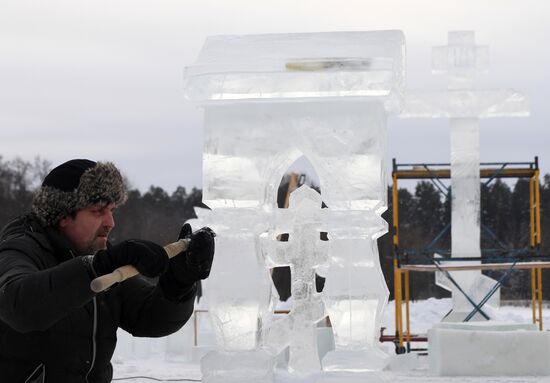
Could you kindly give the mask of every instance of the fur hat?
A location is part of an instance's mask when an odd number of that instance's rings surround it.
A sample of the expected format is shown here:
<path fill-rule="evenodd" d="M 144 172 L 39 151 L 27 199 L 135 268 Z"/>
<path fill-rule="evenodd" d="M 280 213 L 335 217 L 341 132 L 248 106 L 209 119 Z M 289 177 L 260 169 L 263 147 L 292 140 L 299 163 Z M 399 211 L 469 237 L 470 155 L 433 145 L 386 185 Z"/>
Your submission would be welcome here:
<path fill-rule="evenodd" d="M 53 169 L 45 178 L 41 187 L 34 196 L 31 210 L 45 226 L 55 226 L 63 218 L 79 210 L 98 203 L 114 203 L 118 206 L 127 200 L 127 190 L 119 170 L 110 162 L 98 162 L 82 159 L 75 159 L 64 163 Z"/>

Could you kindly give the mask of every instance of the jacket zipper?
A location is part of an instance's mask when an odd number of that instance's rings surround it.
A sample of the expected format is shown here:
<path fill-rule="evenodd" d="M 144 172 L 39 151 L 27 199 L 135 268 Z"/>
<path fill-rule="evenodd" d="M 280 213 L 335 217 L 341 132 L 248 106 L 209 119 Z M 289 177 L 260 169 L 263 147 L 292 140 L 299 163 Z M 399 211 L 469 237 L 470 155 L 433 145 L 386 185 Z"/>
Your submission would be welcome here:
<path fill-rule="evenodd" d="M 96 357 L 96 344 L 97 322 L 97 304 L 96 297 L 94 297 L 93 300 L 93 324 L 92 345 L 92 359 L 91 361 L 89 370 L 85 378 L 87 383 L 89 383 L 88 378 L 88 377 L 92 370 L 94 366 Z"/>
<path fill-rule="evenodd" d="M 93 300 L 93 320 L 92 343 L 92 359 L 90 363 L 90 367 L 85 377 L 85 382 L 89 383 L 88 377 L 92 370 L 94 366 L 96 357 L 97 347 L 96 343 L 97 325 L 97 316 L 98 318 L 97 309 L 97 301 L 95 296 L 94 296 L 92 302 Z M 72 250 L 69 250 L 72 257 L 72 258 L 76 258 L 76 257 Z"/>
<path fill-rule="evenodd" d="M 45 377 L 44 364 L 42 363 L 40 364 L 39 364 L 31 374 L 25 381 L 24 383 L 44 383 L 45 381 Z M 40 382 L 34 378 L 36 378 L 35 374 L 41 369 L 42 369 L 42 373 L 41 371 L 39 378 L 41 378 Z M 30 381 L 31 377 L 33 379 L 32 382 Z"/>

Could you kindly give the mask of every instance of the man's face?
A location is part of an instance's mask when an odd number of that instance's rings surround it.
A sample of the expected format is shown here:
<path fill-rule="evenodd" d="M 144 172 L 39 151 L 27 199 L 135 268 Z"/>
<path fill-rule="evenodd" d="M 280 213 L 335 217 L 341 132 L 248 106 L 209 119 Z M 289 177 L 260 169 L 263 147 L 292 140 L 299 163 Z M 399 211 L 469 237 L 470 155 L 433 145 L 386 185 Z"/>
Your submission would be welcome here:
<path fill-rule="evenodd" d="M 115 225 L 113 215 L 115 204 L 96 204 L 77 211 L 74 217 L 70 216 L 61 219 L 59 223 L 59 231 L 69 239 L 79 253 L 84 254 L 93 254 L 99 250 L 106 248 L 108 235 Z"/>

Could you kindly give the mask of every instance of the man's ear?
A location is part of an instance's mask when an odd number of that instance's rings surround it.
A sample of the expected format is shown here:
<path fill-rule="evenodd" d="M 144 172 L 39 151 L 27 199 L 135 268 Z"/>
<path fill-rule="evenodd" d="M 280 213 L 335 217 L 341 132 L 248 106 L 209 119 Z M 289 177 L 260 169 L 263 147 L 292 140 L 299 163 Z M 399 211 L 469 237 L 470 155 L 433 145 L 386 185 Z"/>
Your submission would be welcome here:
<path fill-rule="evenodd" d="M 68 226 L 71 218 L 72 217 L 68 216 L 63 218 L 58 222 L 58 228 L 61 229 L 62 229 Z"/>

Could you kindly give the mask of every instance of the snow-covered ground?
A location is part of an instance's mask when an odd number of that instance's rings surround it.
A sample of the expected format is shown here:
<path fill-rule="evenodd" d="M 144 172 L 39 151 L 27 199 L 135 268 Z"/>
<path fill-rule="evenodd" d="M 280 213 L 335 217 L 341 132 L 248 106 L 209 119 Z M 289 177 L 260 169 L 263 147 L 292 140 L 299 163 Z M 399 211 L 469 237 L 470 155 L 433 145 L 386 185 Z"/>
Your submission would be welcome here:
<path fill-rule="evenodd" d="M 133 382 L 169 381 L 189 382 L 200 381 L 201 375 L 198 361 L 202 353 L 207 351 L 214 343 L 206 313 L 197 313 L 197 335 L 198 348 L 193 348 L 193 320 L 190 320 L 183 330 L 176 334 L 167 338 L 155 339 L 135 339 L 120 330 L 119 341 L 113 362 L 115 374 L 114 381 Z M 412 353 L 406 355 L 396 356 L 393 362 L 394 370 L 381 372 L 378 376 L 382 381 L 401 383 L 410 382 L 426 382 L 479 383 L 483 382 L 496 383 L 550 383 L 550 378 L 530 377 L 439 377 L 429 374 L 427 357 Z M 411 302 L 410 309 L 411 332 L 415 334 L 424 334 L 451 309 L 451 299 L 429 299 L 425 301 Z M 530 307 L 520 307 L 504 306 L 497 310 L 488 313 L 498 322 L 513 323 L 532 323 L 532 311 Z M 395 302 L 390 302 L 387 307 L 384 319 L 385 334 L 392 335 L 395 330 Z M 290 376 L 286 371 L 277 370 L 275 383 L 315 383 L 315 377 L 300 379 Z M 543 321 L 545 329 L 550 327 L 550 310 L 546 309 L 543 312 Z M 393 344 L 387 342 L 384 346 L 388 351 L 393 352 Z M 416 344 L 412 347 L 426 346 Z"/>
<path fill-rule="evenodd" d="M 429 298 L 431 299 L 410 303 L 410 313 L 411 333 L 420 334 L 425 334 L 434 324 L 439 323 L 444 316 L 451 310 L 452 304 L 451 299 L 439 299 Z M 488 306 L 484 306 L 483 309 L 494 321 L 509 323 L 532 323 L 532 307 L 506 306 L 504 305 L 497 310 L 493 310 Z M 395 303 L 392 301 L 387 304 L 383 326 L 386 327 L 385 334 L 393 334 L 395 331 Z M 543 329 L 550 329 L 550 310 L 543 305 Z M 405 305 L 403 305 L 403 315 L 405 315 Z"/>

